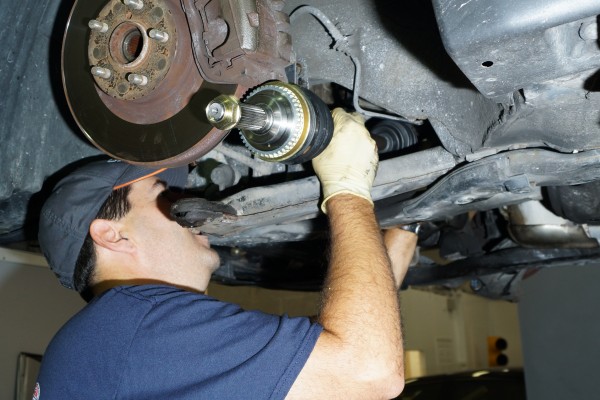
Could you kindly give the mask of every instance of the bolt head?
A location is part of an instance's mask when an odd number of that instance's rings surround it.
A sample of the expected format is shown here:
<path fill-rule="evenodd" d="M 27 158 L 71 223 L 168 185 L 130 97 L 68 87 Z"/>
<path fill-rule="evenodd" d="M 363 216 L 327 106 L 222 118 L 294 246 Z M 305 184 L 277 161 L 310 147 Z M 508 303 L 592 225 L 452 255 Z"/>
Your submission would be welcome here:
<path fill-rule="evenodd" d="M 479 279 L 472 279 L 470 282 L 470 286 L 473 291 L 477 292 L 482 290 L 484 286 L 483 282 Z"/>
<path fill-rule="evenodd" d="M 212 103 L 209 107 L 208 111 L 210 115 L 215 121 L 219 121 L 222 120 L 223 116 L 224 116 L 225 110 L 222 104 L 216 103 Z"/>

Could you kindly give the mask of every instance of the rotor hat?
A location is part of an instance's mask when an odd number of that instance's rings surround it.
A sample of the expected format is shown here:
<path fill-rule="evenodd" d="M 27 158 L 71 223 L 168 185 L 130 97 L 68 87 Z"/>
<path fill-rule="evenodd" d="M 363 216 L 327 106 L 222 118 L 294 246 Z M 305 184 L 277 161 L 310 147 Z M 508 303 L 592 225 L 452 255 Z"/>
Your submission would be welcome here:
<path fill-rule="evenodd" d="M 51 269 L 58 278 L 62 285 L 70 289 L 74 288 L 74 275 L 77 259 L 84 242 L 89 232 L 90 225 L 113 190 L 121 188 L 152 176 L 157 176 L 164 180 L 169 187 L 185 187 L 187 179 L 187 166 L 170 169 L 156 169 L 138 166 L 112 159 L 103 159 L 91 162 L 79 168 L 61 180 L 55 187 L 41 210 L 38 238 L 41 249 L 48 262 Z"/>

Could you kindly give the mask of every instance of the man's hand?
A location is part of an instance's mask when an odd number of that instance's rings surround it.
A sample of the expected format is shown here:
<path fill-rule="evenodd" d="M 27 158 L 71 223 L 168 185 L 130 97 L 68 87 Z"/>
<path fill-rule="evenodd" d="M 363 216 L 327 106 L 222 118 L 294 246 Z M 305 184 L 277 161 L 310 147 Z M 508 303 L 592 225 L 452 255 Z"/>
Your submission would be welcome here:
<path fill-rule="evenodd" d="M 320 156 L 313 160 L 313 166 L 321 182 L 325 199 L 321 209 L 328 212 L 331 234 L 331 251 L 329 267 L 324 285 L 322 307 L 318 318 L 323 330 L 311 354 L 288 394 L 287 399 L 343 398 L 370 399 L 396 398 L 402 390 L 404 383 L 402 336 L 397 292 L 390 263 L 374 211 L 370 191 L 376 170 L 378 159 L 375 145 L 359 116 L 348 114 L 339 108 L 332 113 L 335 127 L 331 143 Z M 396 247 L 393 240 L 390 246 L 396 255 Z"/>
<path fill-rule="evenodd" d="M 389 229 L 384 232 L 384 243 L 390 260 L 395 282 L 396 288 L 400 288 L 408 270 L 411 261 L 413 257 L 418 237 L 416 234 L 397 228 Z"/>
<path fill-rule="evenodd" d="M 322 211 L 327 212 L 326 205 L 331 197 L 340 194 L 352 194 L 366 199 L 372 203 L 370 192 L 377 168 L 378 158 L 376 145 L 364 125 L 364 121 L 360 115 L 346 113 L 342 108 L 336 108 L 332 113 L 334 124 L 334 130 L 331 142 L 325 150 L 312 161 L 313 167 L 321 182 L 324 200 L 321 206 Z"/>

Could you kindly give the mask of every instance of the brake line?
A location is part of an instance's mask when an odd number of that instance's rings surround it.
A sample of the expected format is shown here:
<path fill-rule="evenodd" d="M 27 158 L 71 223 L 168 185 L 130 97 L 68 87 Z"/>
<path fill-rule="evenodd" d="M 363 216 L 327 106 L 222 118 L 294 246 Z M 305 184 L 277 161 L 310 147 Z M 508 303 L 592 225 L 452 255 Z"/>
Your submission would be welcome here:
<path fill-rule="evenodd" d="M 322 11 L 312 6 L 303 5 L 296 8 L 290 14 L 290 24 L 297 20 L 299 16 L 309 14 L 316 18 L 321 24 L 332 38 L 334 42 L 333 49 L 342 53 L 350 58 L 355 67 L 355 73 L 353 85 L 353 105 L 356 111 L 366 116 L 370 117 L 390 119 L 417 125 L 420 125 L 424 122 L 417 120 L 411 120 L 397 115 L 381 113 L 373 111 L 366 110 L 361 107 L 359 103 L 359 90 L 361 81 L 362 67 L 359 58 L 353 54 L 352 50 L 347 38 Z"/>

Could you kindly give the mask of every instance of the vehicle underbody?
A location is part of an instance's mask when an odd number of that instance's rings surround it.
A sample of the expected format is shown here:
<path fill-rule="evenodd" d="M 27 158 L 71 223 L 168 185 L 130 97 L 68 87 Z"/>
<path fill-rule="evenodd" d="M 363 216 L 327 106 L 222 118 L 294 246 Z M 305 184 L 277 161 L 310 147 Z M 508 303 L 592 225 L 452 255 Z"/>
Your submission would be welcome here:
<path fill-rule="evenodd" d="M 327 220 L 319 211 L 320 187 L 309 162 L 271 162 L 255 155 L 237 133 L 216 130 L 203 119 L 204 104 L 221 92 L 243 97 L 250 89 L 272 80 L 288 81 L 313 91 L 330 107 L 342 107 L 362 112 L 379 147 L 381 160 L 372 193 L 382 229 L 420 221 L 420 250 L 404 284 L 458 287 L 468 281 L 473 291 L 492 298 L 516 299 L 517 282 L 541 267 L 593 264 L 599 260 L 600 184 L 600 48 L 598 40 L 599 1 L 529 0 L 509 3 L 486 0 L 407 0 L 279 1 L 275 0 L 237 1 L 146 0 L 147 13 L 135 20 L 136 11 L 115 0 L 76 1 L 74 5 L 54 0 L 43 3 L 25 0 L 2 12 L 3 37 L 10 39 L 1 87 L 5 95 L 0 100 L 3 181 L 0 185 L 0 244 L 33 239 L 39 204 L 53 183 L 86 156 L 104 153 L 135 163 L 155 166 L 192 165 L 187 189 L 228 208 L 209 210 L 202 201 L 190 204 L 182 218 L 192 219 L 220 251 L 223 264 L 214 279 L 229 284 L 250 284 L 298 290 L 319 290 L 326 266 Z M 153 17 L 172 38 L 142 61 L 159 66 L 164 54 L 167 68 L 139 66 L 136 74 L 150 76 L 153 84 L 123 87 L 90 72 L 90 66 L 103 64 L 112 39 L 103 39 L 100 24 L 95 32 L 86 25 L 90 19 L 131 18 L 135 26 L 121 35 L 122 40 Z M 131 61 L 126 51 L 123 71 L 112 72 L 126 76 L 130 64 L 143 57 L 134 48 Z"/>

